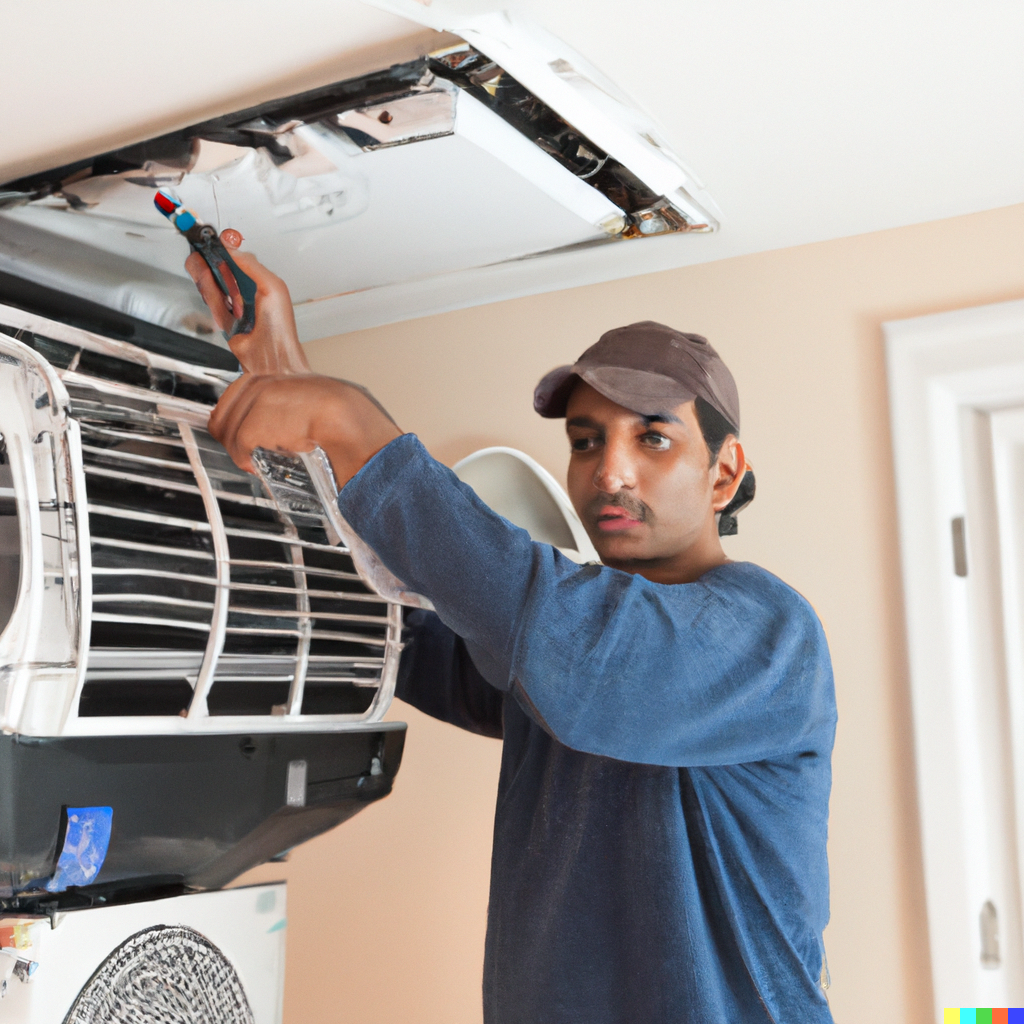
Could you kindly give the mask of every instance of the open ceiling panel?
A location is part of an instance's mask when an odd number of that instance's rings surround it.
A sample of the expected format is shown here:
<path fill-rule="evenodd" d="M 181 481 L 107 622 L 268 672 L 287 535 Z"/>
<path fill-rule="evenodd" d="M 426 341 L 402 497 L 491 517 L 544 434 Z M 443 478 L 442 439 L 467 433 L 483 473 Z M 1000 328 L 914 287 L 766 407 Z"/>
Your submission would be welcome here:
<path fill-rule="evenodd" d="M 715 229 L 710 204 L 644 118 L 598 81 L 521 32 L 491 47 L 486 36 L 345 81 L 201 123 L 161 137 L 0 186 L 0 271 L 74 294 L 177 332 L 215 341 L 212 322 L 182 268 L 187 244 L 153 207 L 154 189 L 167 188 L 207 223 L 241 230 L 247 243 L 292 288 L 301 334 L 307 339 L 344 331 L 357 304 L 363 322 L 394 320 L 393 289 L 417 281 L 426 289 L 464 274 L 547 254 L 610 244 L 635 244 L 644 237 Z M 540 83 L 528 87 L 483 51 L 502 49 L 506 61 L 543 70 Z M 566 113 L 542 95 L 550 93 Z"/>

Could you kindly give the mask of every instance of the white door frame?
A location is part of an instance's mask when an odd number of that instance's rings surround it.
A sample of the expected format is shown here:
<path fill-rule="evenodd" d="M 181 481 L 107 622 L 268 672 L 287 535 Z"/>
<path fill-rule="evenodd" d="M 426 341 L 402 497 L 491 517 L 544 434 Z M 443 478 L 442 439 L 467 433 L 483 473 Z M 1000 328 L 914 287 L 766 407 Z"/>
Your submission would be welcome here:
<path fill-rule="evenodd" d="M 1021 774 L 1024 733 L 1024 691 L 1008 682 L 1006 641 L 1015 641 L 1003 622 L 1014 601 L 1004 606 L 1005 567 L 1000 556 L 1000 509 L 1009 510 L 1006 444 L 997 437 L 993 448 L 992 412 L 1024 404 L 1024 300 L 883 324 L 886 339 L 917 773 L 934 996 L 938 1021 L 944 1007 L 1024 1005 L 1024 941 L 1021 922 L 1021 853 L 1024 849 L 1024 786 L 1013 783 Z M 983 949 L 982 918 L 987 902 L 997 909 L 999 965 L 995 965 L 991 940 Z M 966 576 L 957 575 L 953 521 L 962 517 L 966 539 Z"/>

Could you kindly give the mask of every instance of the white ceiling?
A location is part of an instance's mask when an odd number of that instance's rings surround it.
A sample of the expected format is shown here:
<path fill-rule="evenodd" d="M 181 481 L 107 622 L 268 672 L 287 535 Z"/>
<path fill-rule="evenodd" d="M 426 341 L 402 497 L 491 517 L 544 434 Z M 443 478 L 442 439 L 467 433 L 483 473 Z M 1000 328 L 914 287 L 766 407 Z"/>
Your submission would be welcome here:
<path fill-rule="evenodd" d="M 511 5 L 575 47 L 661 123 L 668 139 L 721 209 L 721 230 L 714 235 L 666 236 L 473 272 L 445 282 L 413 282 L 394 288 L 394 319 L 471 303 L 958 215 L 1024 201 L 1024 3 L 868 0 L 842 4 L 792 0 L 728 0 L 699 4 L 669 0 L 507 0 L 375 0 L 389 12 L 352 0 L 205 0 L 184 0 L 163 9 L 124 0 L 88 5 L 42 0 L 7 7 L 0 51 L 0 180 L 59 164 L 270 98 L 362 72 L 420 46 L 424 22 L 455 29 L 473 14 Z M 380 321 L 355 295 L 345 310 L 344 328 Z"/>

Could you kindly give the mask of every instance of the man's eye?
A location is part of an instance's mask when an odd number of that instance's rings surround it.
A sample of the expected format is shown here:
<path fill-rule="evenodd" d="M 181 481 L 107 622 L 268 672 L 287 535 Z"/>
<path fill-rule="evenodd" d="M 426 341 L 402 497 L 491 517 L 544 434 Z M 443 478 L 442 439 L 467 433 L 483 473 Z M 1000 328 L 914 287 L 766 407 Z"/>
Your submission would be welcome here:
<path fill-rule="evenodd" d="M 570 446 L 572 451 L 577 452 L 585 452 L 590 450 L 597 445 L 597 439 L 590 437 L 582 437 L 578 438 L 570 439 Z"/>
<path fill-rule="evenodd" d="M 660 450 L 669 448 L 671 443 L 669 438 L 662 434 L 655 431 L 649 431 L 642 435 L 641 440 L 645 446 Z"/>

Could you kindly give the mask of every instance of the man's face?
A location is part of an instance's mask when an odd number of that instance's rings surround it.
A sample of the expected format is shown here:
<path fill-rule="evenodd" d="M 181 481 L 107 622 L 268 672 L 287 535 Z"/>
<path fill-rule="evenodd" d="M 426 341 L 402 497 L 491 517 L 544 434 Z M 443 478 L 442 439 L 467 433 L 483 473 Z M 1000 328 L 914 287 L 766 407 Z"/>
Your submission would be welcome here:
<path fill-rule="evenodd" d="M 734 439 L 727 440 L 721 459 L 709 468 L 709 455 L 692 400 L 662 416 L 646 417 L 618 405 L 581 381 L 573 390 L 567 406 L 566 427 L 571 449 L 568 477 L 569 496 L 604 564 L 666 580 L 694 553 L 698 562 L 721 550 L 714 515 L 730 501 L 743 470 L 742 450 Z"/>

